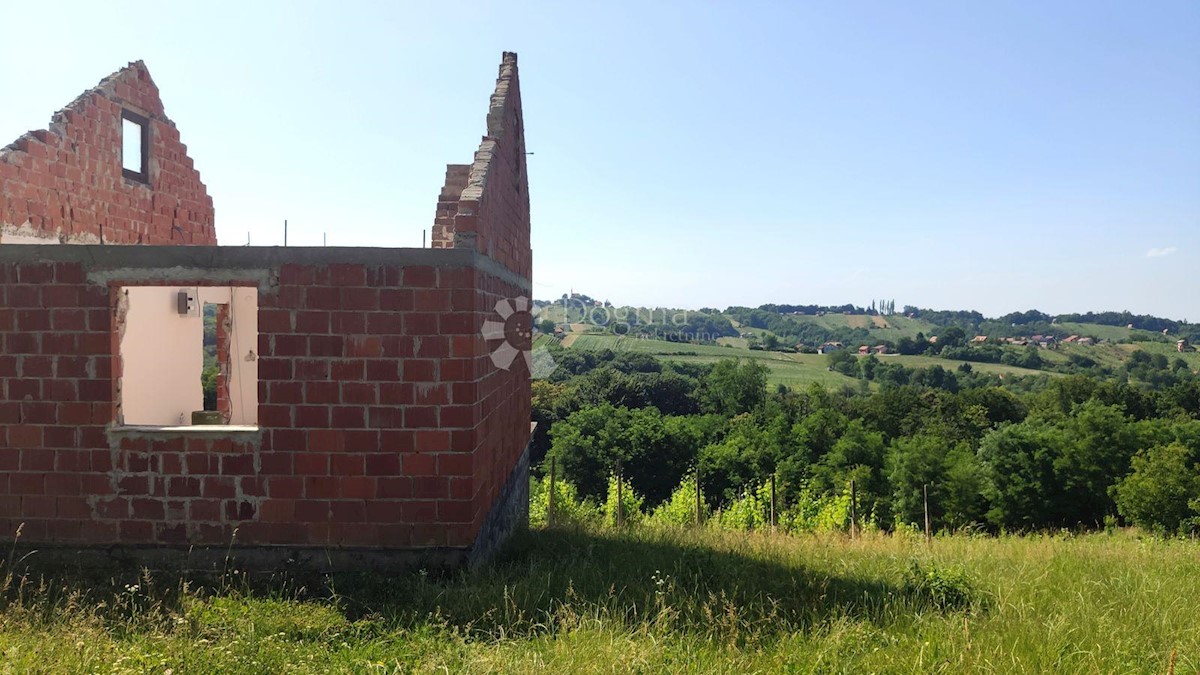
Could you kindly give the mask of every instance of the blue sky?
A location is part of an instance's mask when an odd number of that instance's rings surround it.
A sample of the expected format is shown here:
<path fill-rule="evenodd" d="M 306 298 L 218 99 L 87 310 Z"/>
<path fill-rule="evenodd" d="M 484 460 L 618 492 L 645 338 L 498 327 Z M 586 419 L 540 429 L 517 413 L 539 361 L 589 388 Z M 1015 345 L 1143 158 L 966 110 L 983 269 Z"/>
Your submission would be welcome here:
<path fill-rule="evenodd" d="M 1200 2 L 521 3 L 55 3 L 53 11 L 35 3 L 0 0 L 0 43 L 0 143 L 47 124 L 51 113 L 127 61 L 144 58 L 216 204 L 218 235 L 224 244 L 279 244 L 287 217 L 293 244 L 330 245 L 417 246 L 432 221 L 445 163 L 468 163 L 484 129 L 486 106 L 502 50 L 519 52 L 528 141 L 537 297 L 552 298 L 571 288 L 622 303 L 691 307 L 766 303 L 869 303 L 874 297 L 934 308 L 974 308 L 990 315 L 1033 308 L 1057 312 L 1113 309 L 1200 321 Z"/>

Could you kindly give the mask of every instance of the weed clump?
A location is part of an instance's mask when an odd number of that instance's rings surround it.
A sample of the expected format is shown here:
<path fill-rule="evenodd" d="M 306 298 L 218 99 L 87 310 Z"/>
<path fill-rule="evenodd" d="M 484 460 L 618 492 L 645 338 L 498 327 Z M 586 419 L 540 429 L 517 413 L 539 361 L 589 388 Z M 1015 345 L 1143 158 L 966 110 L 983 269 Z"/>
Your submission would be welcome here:
<path fill-rule="evenodd" d="M 903 590 L 917 602 L 924 602 L 941 611 L 958 611 L 978 608 L 981 604 L 981 596 L 973 580 L 963 567 L 931 563 L 923 564 L 917 560 L 912 560 L 903 577 Z"/>

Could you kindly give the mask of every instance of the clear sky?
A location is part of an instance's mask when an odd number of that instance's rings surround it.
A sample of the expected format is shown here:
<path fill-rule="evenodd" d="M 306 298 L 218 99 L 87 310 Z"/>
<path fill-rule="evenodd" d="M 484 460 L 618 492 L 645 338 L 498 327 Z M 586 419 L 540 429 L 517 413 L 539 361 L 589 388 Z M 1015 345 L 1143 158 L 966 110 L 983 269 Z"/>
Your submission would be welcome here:
<path fill-rule="evenodd" d="M 990 315 L 1033 308 L 1049 311 L 1124 310 L 1200 321 L 1200 2 L 757 2 L 503 3 L 31 2 L 0 0 L 0 144 L 48 124 L 51 113 L 131 59 L 145 60 L 214 200 L 221 243 L 280 244 L 285 217 L 295 245 L 329 245 L 418 246 L 432 221 L 445 163 L 468 163 L 485 129 L 485 112 L 502 50 L 519 52 L 531 181 L 536 297 L 553 298 L 570 288 L 621 303 L 690 307 L 783 303 L 868 304 L 875 297 L 932 308 L 972 308 Z"/>

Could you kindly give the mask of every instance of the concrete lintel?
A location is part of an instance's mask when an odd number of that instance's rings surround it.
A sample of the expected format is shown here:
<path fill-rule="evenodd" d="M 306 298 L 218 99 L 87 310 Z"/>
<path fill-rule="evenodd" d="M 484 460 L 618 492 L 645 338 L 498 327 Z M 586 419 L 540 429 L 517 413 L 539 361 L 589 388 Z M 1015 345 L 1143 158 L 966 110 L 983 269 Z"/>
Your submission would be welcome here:
<path fill-rule="evenodd" d="M 55 262 L 79 262 L 89 270 L 89 279 L 99 283 L 127 280 L 154 279 L 189 281 L 255 281 L 262 285 L 272 270 L 287 264 L 312 265 L 347 264 L 413 266 L 428 266 L 441 268 L 472 267 L 496 277 L 527 292 L 532 291 L 530 280 L 520 276 L 489 257 L 467 248 L 424 249 L 419 248 L 187 246 L 87 245 L 30 244 L 17 246 L 0 246 L 0 263 Z"/>
<path fill-rule="evenodd" d="M 247 285 L 246 282 L 253 282 L 255 286 L 261 290 L 267 290 L 273 285 L 273 276 L 269 269 L 229 268 L 220 269 L 187 267 L 129 267 L 89 271 L 87 277 L 90 282 L 106 285 L 112 282 L 135 284 L 141 282 L 150 285 L 160 284 L 167 285 L 177 284 L 182 285 L 193 284 L 200 281 L 210 282 L 214 285 Z"/>

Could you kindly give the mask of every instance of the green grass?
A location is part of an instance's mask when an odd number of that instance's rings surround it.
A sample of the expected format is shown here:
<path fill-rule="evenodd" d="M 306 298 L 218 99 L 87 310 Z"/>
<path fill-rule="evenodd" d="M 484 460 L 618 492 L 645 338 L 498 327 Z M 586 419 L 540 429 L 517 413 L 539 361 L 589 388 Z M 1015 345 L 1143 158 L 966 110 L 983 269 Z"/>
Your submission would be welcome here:
<path fill-rule="evenodd" d="M 1144 351 L 1150 354 L 1163 354 L 1172 362 L 1177 358 L 1183 359 L 1192 370 L 1200 369 L 1200 352 L 1191 351 L 1179 353 L 1173 340 L 1171 343 L 1153 342 L 1119 343 L 1107 342 L 1090 346 L 1074 344 L 1060 344 L 1058 348 L 1053 350 L 1043 350 L 1039 353 L 1045 359 L 1052 362 L 1066 362 L 1071 355 L 1085 356 L 1092 359 L 1100 365 L 1120 369 L 1135 351 Z"/>
<path fill-rule="evenodd" d="M 475 672 L 727 672 L 1164 673 L 1173 650 L 1177 653 L 1176 673 L 1200 669 L 1200 546 L 1194 542 L 1141 539 L 1129 533 L 1027 537 L 938 537 L 929 548 L 920 539 L 869 533 L 856 541 L 839 534 L 800 536 L 645 528 L 632 531 L 534 531 L 518 535 L 495 563 L 442 576 L 415 572 L 383 576 L 339 575 L 303 587 L 277 579 L 256 584 L 234 576 L 210 587 L 189 586 L 170 576 L 96 581 L 71 575 L 10 585 L 0 608 L 0 672 Z M 963 593 L 963 603 L 939 604 L 938 579 Z"/>
<path fill-rule="evenodd" d="M 939 365 L 947 369 L 955 369 L 968 362 L 963 361 L 936 357 L 913 355 L 886 355 L 879 358 L 883 360 L 898 362 L 908 367 L 917 368 L 929 367 L 935 365 Z M 970 362 L 971 368 L 977 371 L 1000 374 L 1031 375 L 1044 374 L 1043 371 L 995 363 Z"/>
<path fill-rule="evenodd" d="M 825 357 L 813 354 L 792 354 L 726 346 L 698 345 L 600 334 L 579 335 L 571 347 L 575 349 L 593 350 L 608 349 L 644 353 L 683 363 L 715 363 L 721 359 L 736 358 L 756 360 L 769 368 L 768 384 L 784 384 L 795 387 L 803 387 L 815 381 L 827 386 L 856 385 L 856 380 L 828 370 Z"/>
<path fill-rule="evenodd" d="M 1173 339 L 1169 344 L 1157 342 L 1142 342 L 1116 346 L 1124 351 L 1127 355 L 1135 350 L 1143 350 L 1151 354 L 1163 354 L 1171 361 L 1181 357 L 1193 370 L 1200 369 L 1200 352 L 1192 351 L 1179 353 Z"/>

